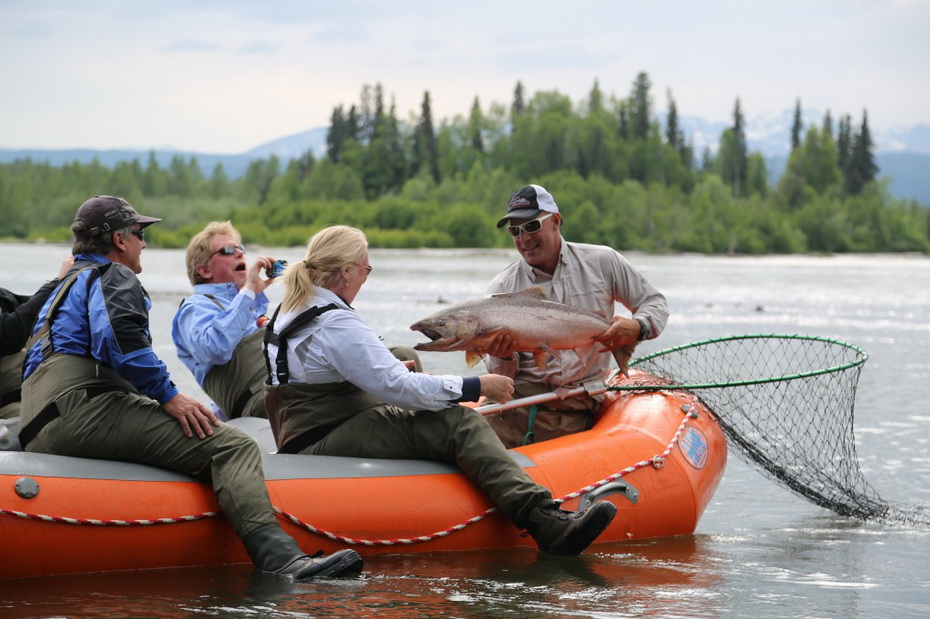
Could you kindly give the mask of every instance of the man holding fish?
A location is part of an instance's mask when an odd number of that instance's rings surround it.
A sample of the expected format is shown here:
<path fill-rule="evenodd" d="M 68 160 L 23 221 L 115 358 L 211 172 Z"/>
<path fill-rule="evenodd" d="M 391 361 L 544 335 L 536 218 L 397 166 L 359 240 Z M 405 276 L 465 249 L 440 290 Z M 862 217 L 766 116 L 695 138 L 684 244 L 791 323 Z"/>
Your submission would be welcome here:
<path fill-rule="evenodd" d="M 498 222 L 498 228 L 506 226 L 521 257 L 494 278 L 487 289 L 490 294 L 513 293 L 530 289 L 541 290 L 548 300 L 597 313 L 609 322 L 609 327 L 596 337 L 579 342 L 578 348 L 565 350 L 542 364 L 532 354 L 520 352 L 514 336 L 501 330 L 485 350 L 489 372 L 514 377 L 517 398 L 569 389 L 592 380 L 603 380 L 610 371 L 610 351 L 623 372 L 638 341 L 655 338 L 662 332 L 669 318 L 666 298 L 616 250 L 605 246 L 568 242 L 561 236 L 562 217 L 552 195 L 540 185 L 528 185 L 511 195 L 506 215 Z M 544 440 L 587 429 L 598 403 L 592 396 L 583 395 L 547 403 L 532 411 L 530 407 L 505 411 L 489 416 L 488 420 L 508 447 Z M 623 304 L 632 314 L 630 318 L 615 315 L 615 302 Z M 537 318 L 528 312 L 524 318 L 530 322 Z"/>

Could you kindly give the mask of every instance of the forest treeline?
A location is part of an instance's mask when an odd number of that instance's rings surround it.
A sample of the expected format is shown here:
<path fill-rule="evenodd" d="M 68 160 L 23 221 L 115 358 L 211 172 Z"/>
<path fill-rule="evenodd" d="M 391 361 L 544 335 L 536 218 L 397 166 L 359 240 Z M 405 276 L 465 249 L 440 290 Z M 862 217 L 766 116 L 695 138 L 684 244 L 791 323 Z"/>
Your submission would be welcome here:
<path fill-rule="evenodd" d="M 626 97 L 608 96 L 595 84 L 585 99 L 577 103 L 557 91 L 540 91 L 528 97 L 518 82 L 510 104 L 473 102 L 469 115 L 435 123 L 427 91 L 419 111 L 400 119 L 394 103 L 386 103 L 381 85 L 363 86 L 359 102 L 333 109 L 324 156 L 310 153 L 286 162 L 273 157 L 253 161 L 244 175 L 231 180 L 220 163 L 212 171 L 201 170 L 195 158 L 174 157 L 168 166 L 160 166 L 153 155 L 107 168 L 98 162 L 57 166 L 27 159 L 0 165 L 0 239 L 68 241 L 75 208 L 87 197 L 101 193 L 123 196 L 143 211 L 165 219 L 145 237 L 152 246 L 181 247 L 209 220 L 232 219 L 246 242 L 278 247 L 301 245 L 320 227 L 343 222 L 365 230 L 373 247 L 509 247 L 510 239 L 495 226 L 511 193 L 527 183 L 542 184 L 552 192 L 563 213 L 565 238 L 649 252 L 762 253 L 845 252 L 930 252 L 930 208 L 892 197 L 875 164 L 866 110 L 858 120 L 842 114 L 835 124 L 829 111 L 818 125 L 802 126 L 800 100 L 796 101 L 789 156 L 783 175 L 772 185 L 761 153 L 749 152 L 740 100 L 735 100 L 731 124 L 719 137 L 718 149 L 697 153 L 679 125 L 677 106 L 669 91 L 664 124 L 659 121 L 648 75 L 640 72 Z"/>

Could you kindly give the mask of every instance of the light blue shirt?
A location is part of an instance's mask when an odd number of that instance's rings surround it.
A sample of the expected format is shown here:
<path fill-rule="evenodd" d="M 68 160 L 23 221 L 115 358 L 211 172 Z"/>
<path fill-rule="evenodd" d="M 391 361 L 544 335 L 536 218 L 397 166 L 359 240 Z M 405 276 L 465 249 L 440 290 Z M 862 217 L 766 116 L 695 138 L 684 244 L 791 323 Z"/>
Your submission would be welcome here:
<path fill-rule="evenodd" d="M 452 401 L 462 397 L 463 378 L 459 376 L 441 376 L 411 372 L 394 356 L 373 331 L 338 295 L 324 288 L 314 287 L 315 296 L 304 306 L 278 316 L 274 329 L 277 334 L 304 310 L 334 303 L 338 309 L 327 311 L 289 336 L 287 356 L 290 383 L 321 384 L 348 381 L 385 403 L 409 410 L 441 410 L 451 407 Z M 269 342 L 268 353 L 271 359 L 276 359 L 277 347 Z"/>
<path fill-rule="evenodd" d="M 269 301 L 263 292 L 257 295 L 246 289 L 238 291 L 233 283 L 199 284 L 194 286 L 195 294 L 185 299 L 174 318 L 172 328 L 172 336 L 179 359 L 190 369 L 198 383 L 202 386 L 209 371 L 215 366 L 229 362 L 236 347 L 242 339 L 254 333 L 258 328 L 257 319 L 267 311 Z M 206 295 L 212 295 L 225 309 L 221 308 Z"/>

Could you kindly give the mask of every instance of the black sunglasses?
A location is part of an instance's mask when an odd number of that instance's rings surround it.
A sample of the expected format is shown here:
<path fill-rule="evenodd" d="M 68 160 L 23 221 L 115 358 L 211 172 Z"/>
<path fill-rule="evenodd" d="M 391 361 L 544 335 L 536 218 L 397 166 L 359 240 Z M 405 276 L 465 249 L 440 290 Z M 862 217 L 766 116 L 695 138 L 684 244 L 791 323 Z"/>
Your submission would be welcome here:
<path fill-rule="evenodd" d="M 139 240 L 144 242 L 144 229 L 141 228 L 136 230 L 132 230 L 131 233 L 132 234 L 138 238 Z"/>
<path fill-rule="evenodd" d="M 237 250 L 241 251 L 245 255 L 246 251 L 243 245 L 239 244 L 240 245 L 231 245 L 222 247 L 211 254 L 210 257 L 217 254 L 220 254 L 225 256 L 234 255 Z"/>

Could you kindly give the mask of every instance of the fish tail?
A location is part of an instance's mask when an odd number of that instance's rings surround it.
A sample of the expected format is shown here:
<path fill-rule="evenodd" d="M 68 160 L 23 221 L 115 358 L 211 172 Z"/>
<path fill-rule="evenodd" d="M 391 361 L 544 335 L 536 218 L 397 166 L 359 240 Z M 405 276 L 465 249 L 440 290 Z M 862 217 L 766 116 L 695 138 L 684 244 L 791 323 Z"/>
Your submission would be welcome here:
<path fill-rule="evenodd" d="M 629 379 L 628 369 L 630 361 L 637 346 L 638 342 L 634 342 L 616 348 L 612 350 L 612 354 L 618 366 L 620 372 Z"/>

